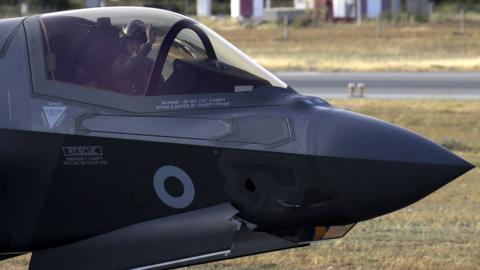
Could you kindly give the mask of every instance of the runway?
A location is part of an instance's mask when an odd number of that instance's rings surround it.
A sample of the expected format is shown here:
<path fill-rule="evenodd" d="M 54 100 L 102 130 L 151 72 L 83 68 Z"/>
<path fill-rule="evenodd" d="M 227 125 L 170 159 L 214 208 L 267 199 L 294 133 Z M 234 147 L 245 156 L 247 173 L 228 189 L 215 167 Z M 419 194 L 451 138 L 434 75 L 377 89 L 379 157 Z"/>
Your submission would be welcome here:
<path fill-rule="evenodd" d="M 348 83 L 363 83 L 365 86 L 365 92 L 364 97 L 369 98 L 392 99 L 480 99 L 480 72 L 458 73 L 449 72 L 423 73 L 398 73 L 364 72 L 360 73 L 352 72 L 325 73 L 319 72 L 277 72 L 277 76 L 296 90 L 304 94 L 326 98 L 349 98 Z"/>

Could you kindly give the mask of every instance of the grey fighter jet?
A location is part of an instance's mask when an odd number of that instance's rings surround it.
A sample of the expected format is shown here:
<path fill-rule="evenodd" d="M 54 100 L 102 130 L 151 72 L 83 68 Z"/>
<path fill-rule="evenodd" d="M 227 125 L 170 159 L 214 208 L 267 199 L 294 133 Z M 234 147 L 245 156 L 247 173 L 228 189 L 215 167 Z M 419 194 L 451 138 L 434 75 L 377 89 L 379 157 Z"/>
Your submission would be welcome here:
<path fill-rule="evenodd" d="M 67 11 L 0 21 L 0 260 L 32 251 L 30 269 L 165 269 L 308 245 L 319 240 L 341 237 L 356 223 L 400 209 L 419 200 L 473 168 L 470 164 L 439 145 L 412 132 L 376 119 L 334 107 L 322 99 L 299 94 L 211 30 L 194 20 L 171 12 L 151 8 L 119 7 Z"/>

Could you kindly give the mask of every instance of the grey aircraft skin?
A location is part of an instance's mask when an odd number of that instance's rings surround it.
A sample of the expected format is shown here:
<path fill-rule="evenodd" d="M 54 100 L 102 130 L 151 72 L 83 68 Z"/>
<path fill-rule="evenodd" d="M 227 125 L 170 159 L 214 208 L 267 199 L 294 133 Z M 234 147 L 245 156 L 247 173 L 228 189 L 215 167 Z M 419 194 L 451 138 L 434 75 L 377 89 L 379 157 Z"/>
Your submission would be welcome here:
<path fill-rule="evenodd" d="M 473 168 L 471 164 L 426 138 L 386 122 L 332 106 L 322 99 L 300 95 L 206 27 L 186 17 L 158 9 L 124 7 L 68 11 L 0 21 L 0 260 L 31 252 L 30 269 L 165 269 L 308 245 L 319 240 L 341 237 L 356 223 L 400 209 L 419 200 Z M 138 32 L 146 34 L 148 24 L 153 30 L 141 50 L 130 54 L 120 34 L 134 18 L 146 26 Z M 119 63 L 134 67 L 120 76 L 111 68 Z M 137 72 L 131 78 L 128 72 Z"/>

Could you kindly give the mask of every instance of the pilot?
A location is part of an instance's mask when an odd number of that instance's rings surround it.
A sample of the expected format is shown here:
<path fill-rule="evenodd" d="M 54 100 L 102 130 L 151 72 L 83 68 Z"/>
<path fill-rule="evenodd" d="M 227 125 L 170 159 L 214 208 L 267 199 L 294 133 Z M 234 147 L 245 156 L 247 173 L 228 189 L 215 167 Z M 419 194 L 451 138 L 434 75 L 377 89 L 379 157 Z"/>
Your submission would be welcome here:
<path fill-rule="evenodd" d="M 122 93 L 130 95 L 140 95 L 144 94 L 146 86 L 153 64 L 153 60 L 147 57 L 156 38 L 156 32 L 152 29 L 151 25 L 147 25 L 140 20 L 133 20 L 123 27 L 120 34 L 121 44 L 121 49 L 120 53 L 114 60 L 112 68 L 112 77 L 116 90 Z"/>

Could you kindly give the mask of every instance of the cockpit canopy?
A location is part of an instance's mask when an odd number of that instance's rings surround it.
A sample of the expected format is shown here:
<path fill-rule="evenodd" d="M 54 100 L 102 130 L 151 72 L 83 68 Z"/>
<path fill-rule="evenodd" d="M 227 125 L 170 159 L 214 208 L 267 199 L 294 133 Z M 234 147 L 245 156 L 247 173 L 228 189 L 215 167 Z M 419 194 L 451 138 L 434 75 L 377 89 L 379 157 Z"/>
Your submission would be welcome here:
<path fill-rule="evenodd" d="M 40 23 L 43 34 L 43 47 L 47 80 L 60 82 L 133 96 L 158 96 L 191 94 L 248 92 L 260 87 L 269 86 L 287 88 L 286 84 L 260 66 L 224 39 L 202 24 L 181 15 L 163 10 L 147 8 L 118 7 L 59 12 L 40 16 Z M 134 30 L 142 31 L 148 40 L 136 41 L 125 35 L 125 29 L 132 20 L 136 24 Z"/>

